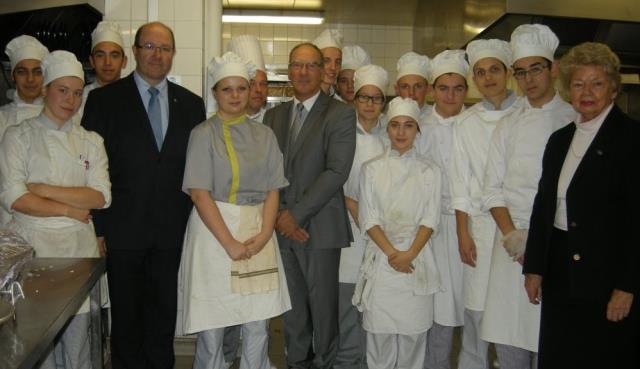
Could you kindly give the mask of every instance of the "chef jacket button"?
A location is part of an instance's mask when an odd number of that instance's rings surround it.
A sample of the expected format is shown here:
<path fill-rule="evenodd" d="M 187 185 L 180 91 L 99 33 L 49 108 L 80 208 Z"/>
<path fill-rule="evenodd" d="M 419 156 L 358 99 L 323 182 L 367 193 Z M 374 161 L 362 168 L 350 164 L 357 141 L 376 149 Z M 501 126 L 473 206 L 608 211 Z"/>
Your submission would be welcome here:
<path fill-rule="evenodd" d="M 577 254 L 574 254 L 572 258 L 573 258 L 574 262 L 575 260 L 576 262 L 581 260 L 581 255 L 579 253 L 575 253 Z"/>
<path fill-rule="evenodd" d="M 570 225 L 572 228 L 576 228 L 577 227 L 577 223 L 574 221 L 573 220 L 570 224 Z"/>

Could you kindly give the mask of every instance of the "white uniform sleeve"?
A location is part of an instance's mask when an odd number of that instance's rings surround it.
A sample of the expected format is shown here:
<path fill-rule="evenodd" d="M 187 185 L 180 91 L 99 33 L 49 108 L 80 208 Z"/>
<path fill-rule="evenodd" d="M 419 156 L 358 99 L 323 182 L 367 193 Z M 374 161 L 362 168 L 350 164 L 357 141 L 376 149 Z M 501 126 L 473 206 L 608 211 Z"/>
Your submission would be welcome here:
<path fill-rule="evenodd" d="M 12 212 L 12 206 L 15 201 L 25 194 L 29 192 L 26 186 L 27 173 L 28 143 L 20 140 L 24 137 L 21 133 L 18 126 L 8 128 L 0 144 L 0 203 L 7 211 Z"/>
<path fill-rule="evenodd" d="M 111 186 L 108 169 L 108 159 L 102 138 L 96 132 L 89 132 L 89 136 L 91 144 L 91 148 L 92 152 L 90 153 L 91 163 L 90 163 L 87 175 L 87 186 L 102 193 L 105 201 L 103 208 L 108 208 L 111 203 Z"/>
<path fill-rule="evenodd" d="M 350 198 L 356 201 L 358 201 L 360 189 L 359 190 L 360 182 L 360 174 L 357 169 L 362 163 L 359 162 L 358 150 L 360 146 L 356 145 L 356 151 L 350 172 L 348 178 L 343 187 L 345 196 Z"/>
<path fill-rule="evenodd" d="M 424 195 L 427 199 L 426 208 L 424 209 L 420 224 L 433 230 L 432 238 L 436 233 L 440 218 L 441 208 L 442 176 L 438 166 L 432 166 L 426 169 L 423 174 L 424 182 L 426 189 Z"/>
<path fill-rule="evenodd" d="M 503 184 L 506 171 L 506 143 L 509 129 L 508 120 L 502 120 L 493 132 L 489 148 L 484 178 L 483 199 L 483 211 L 488 211 L 492 208 L 499 207 L 505 207 L 506 204 L 503 192 Z"/>
<path fill-rule="evenodd" d="M 453 131 L 453 138 L 451 160 L 449 171 L 451 200 L 451 206 L 454 210 L 458 210 L 469 214 L 471 207 L 471 198 L 469 185 L 471 180 L 471 175 L 469 155 L 462 141 L 461 136 L 463 133 L 460 125 L 455 125 Z"/>
<path fill-rule="evenodd" d="M 364 165 L 361 170 L 360 177 L 360 198 L 358 202 L 359 206 L 359 212 L 360 228 L 364 234 L 365 232 L 376 225 L 382 225 L 382 216 L 381 209 L 378 209 L 375 199 L 374 188 L 373 174 L 369 165 Z"/>

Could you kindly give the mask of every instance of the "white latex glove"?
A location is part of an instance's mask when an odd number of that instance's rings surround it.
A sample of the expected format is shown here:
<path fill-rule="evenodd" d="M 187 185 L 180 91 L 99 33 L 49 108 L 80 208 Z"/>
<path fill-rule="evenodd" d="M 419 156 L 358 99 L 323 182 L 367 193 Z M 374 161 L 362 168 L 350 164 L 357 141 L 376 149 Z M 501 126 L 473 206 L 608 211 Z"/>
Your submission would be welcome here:
<path fill-rule="evenodd" d="M 506 250 L 510 257 L 515 261 L 519 259 L 524 255 L 528 234 L 528 229 L 517 229 L 512 231 L 507 234 L 501 239 L 503 246 Z"/>

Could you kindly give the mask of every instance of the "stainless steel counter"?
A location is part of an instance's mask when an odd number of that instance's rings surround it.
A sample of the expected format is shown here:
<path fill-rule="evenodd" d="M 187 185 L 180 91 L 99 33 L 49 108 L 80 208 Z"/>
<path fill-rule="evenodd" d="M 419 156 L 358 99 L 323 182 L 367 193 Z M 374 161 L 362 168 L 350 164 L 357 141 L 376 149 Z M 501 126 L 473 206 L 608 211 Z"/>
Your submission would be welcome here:
<path fill-rule="evenodd" d="M 93 369 L 103 369 L 100 312 L 100 290 L 97 282 L 105 270 L 105 259 L 77 258 L 35 258 L 25 268 L 29 273 L 23 284 L 25 298 L 16 302 L 16 321 L 10 320 L 0 326 L 0 369 L 31 369 L 43 356 L 68 319 L 75 314 L 89 294 L 91 295 L 91 317 L 92 321 L 91 354 Z"/>

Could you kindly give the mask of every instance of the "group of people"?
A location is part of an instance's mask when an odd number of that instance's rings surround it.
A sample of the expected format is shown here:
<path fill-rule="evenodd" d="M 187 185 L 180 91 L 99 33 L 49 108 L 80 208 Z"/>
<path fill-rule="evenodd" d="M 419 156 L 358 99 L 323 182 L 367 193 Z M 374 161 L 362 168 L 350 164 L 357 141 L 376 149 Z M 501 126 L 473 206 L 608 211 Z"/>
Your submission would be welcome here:
<path fill-rule="evenodd" d="M 637 366 L 639 260 L 632 234 L 638 176 L 622 164 L 637 157 L 638 126 L 613 103 L 621 87 L 619 58 L 603 43 L 582 43 L 556 61 L 557 36 L 545 25 L 527 24 L 514 29 L 510 42 L 495 39 L 471 41 L 464 50 L 445 50 L 432 59 L 411 51 L 398 59 L 394 98 L 388 101 L 389 75 L 358 46 L 343 46 L 339 31 L 325 30 L 312 42 L 299 44 L 290 51 L 288 71 L 294 99 L 266 111 L 267 76 L 258 40 L 249 35 L 232 39 L 225 54 L 213 59 L 207 69 L 207 110 L 202 99 L 167 79 L 177 47 L 171 29 L 157 21 L 139 27 L 134 41 L 135 72 L 119 79 L 127 62 L 117 25 L 102 21 L 93 34 L 91 61 L 97 81 L 85 87 L 82 66 L 70 52 L 48 50 L 32 37 L 20 36 L 6 46 L 17 88 L 13 103 L 0 108 L 0 196 L 3 225 L 17 232 L 34 246 L 37 256 L 84 257 L 106 256 L 112 319 L 112 368 L 173 368 L 173 335 L 197 334 L 194 369 L 231 367 L 242 336 L 240 368 L 269 368 L 269 319 L 283 314 L 286 358 L 289 368 L 450 368 L 454 327 L 463 327 L 459 369 L 489 369 L 488 346 L 493 342 L 501 369 Z M 40 367 L 89 368 L 87 308 L 83 306 Z M 468 78 L 477 86 L 483 100 L 465 109 Z M 553 87 L 558 73 L 570 104 Z M 515 77 L 523 97 L 506 88 L 511 76 Z"/>

